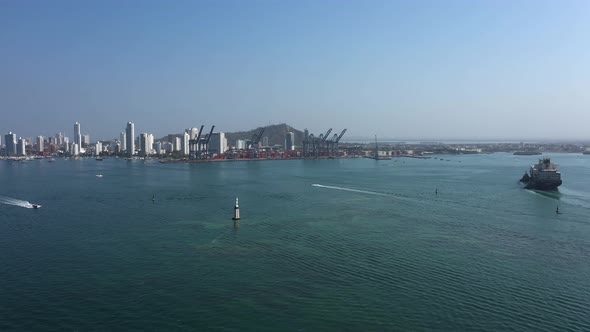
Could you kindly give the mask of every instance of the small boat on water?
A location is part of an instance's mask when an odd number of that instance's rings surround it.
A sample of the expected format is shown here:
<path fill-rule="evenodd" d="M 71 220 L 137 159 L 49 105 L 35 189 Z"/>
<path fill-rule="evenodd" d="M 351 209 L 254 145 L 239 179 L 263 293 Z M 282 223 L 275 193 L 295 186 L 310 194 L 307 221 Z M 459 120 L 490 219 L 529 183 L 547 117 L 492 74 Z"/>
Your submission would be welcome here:
<path fill-rule="evenodd" d="M 97 174 L 96 177 L 101 178 L 104 176 L 101 174 Z"/>
<path fill-rule="evenodd" d="M 97 161 L 103 161 L 103 158 L 99 156 L 95 158 Z"/>
<path fill-rule="evenodd" d="M 41 205 L 37 204 L 32 204 L 32 206 L 34 209 L 38 209 L 41 208 Z"/>

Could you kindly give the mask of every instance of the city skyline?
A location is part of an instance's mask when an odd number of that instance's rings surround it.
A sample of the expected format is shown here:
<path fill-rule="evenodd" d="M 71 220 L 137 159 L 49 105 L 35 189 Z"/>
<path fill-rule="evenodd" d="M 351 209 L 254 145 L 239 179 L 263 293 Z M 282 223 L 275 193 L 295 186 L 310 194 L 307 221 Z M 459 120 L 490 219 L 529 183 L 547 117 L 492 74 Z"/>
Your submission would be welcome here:
<path fill-rule="evenodd" d="M 314 1 L 288 2 L 188 2 L 171 5 L 161 2 L 122 5 L 118 2 L 80 3 L 61 1 L 32 4 L 9 0 L 0 4 L 1 43 L 5 46 L 0 56 L 4 74 L 0 76 L 0 109 L 3 114 L 0 131 L 25 137 L 48 136 L 60 131 L 70 133 L 72 121 L 79 121 L 94 141 L 116 138 L 125 122 L 135 121 L 138 132 L 148 132 L 160 137 L 192 126 L 215 125 L 228 133 L 284 122 L 295 128 L 319 133 L 331 127 L 348 128 L 350 137 L 381 137 L 391 139 L 499 139 L 522 140 L 590 138 L 585 125 L 590 119 L 590 100 L 585 92 L 590 83 L 590 48 L 585 35 L 590 29 L 590 3 L 582 1 L 553 2 L 525 1 L 516 3 L 459 1 L 414 3 L 389 1 L 351 2 Z"/>

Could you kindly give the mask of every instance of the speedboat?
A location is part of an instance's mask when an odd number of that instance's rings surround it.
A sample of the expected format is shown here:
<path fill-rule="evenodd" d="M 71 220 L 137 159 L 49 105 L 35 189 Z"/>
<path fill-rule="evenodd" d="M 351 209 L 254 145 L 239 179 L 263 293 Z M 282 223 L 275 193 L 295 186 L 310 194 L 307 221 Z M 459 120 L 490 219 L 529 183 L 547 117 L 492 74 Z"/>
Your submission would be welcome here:
<path fill-rule="evenodd" d="M 36 204 L 32 204 L 32 207 L 35 209 L 37 209 L 41 208 L 41 205 Z"/>

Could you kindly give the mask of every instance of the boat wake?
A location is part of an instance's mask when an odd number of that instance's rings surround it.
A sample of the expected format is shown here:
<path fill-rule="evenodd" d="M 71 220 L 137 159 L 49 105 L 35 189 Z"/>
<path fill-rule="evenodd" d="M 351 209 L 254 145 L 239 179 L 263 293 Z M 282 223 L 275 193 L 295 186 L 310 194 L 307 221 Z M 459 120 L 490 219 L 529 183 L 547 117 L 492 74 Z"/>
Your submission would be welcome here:
<path fill-rule="evenodd" d="M 0 195 L 0 204 L 4 204 L 17 206 L 25 208 L 34 208 L 32 204 L 30 202 L 18 199 Z"/>
<path fill-rule="evenodd" d="M 355 189 L 342 187 L 330 186 L 318 184 L 312 184 L 313 187 L 317 187 L 321 188 L 337 190 L 344 191 L 360 193 L 373 195 L 384 196 L 392 196 L 392 195 L 385 193 L 378 192 L 374 191 L 370 191 Z"/>
<path fill-rule="evenodd" d="M 555 200 L 560 200 L 561 195 L 560 194 L 559 192 L 548 192 L 540 191 L 529 189 L 525 189 L 525 191 L 535 195 L 550 199 Z"/>
<path fill-rule="evenodd" d="M 588 201 L 584 194 L 574 191 L 563 188 L 558 192 L 547 192 L 532 190 L 524 190 L 527 192 L 540 197 L 561 202 L 559 203 L 566 204 L 576 206 L 584 208 L 590 208 L 590 204 L 588 204 Z"/>

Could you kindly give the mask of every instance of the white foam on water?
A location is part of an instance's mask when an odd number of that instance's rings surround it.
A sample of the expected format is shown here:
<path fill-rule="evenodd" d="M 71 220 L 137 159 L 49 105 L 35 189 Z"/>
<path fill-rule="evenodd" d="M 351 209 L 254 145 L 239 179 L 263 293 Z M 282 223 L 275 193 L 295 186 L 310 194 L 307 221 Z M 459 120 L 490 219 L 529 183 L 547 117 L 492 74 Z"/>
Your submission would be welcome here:
<path fill-rule="evenodd" d="M 9 197 L 0 195 L 0 203 L 3 204 L 12 205 L 21 207 L 26 208 L 33 208 L 33 205 L 27 201 Z"/>
<path fill-rule="evenodd" d="M 387 194 L 378 192 L 362 190 L 350 188 L 331 186 L 324 185 L 318 184 L 312 184 L 313 187 L 316 187 L 330 189 L 344 191 L 360 193 L 373 195 L 382 196 L 392 196 Z"/>
<path fill-rule="evenodd" d="M 350 192 L 365 194 L 371 195 L 388 197 L 393 198 L 397 200 L 401 200 L 406 201 L 423 204 L 429 204 L 430 202 L 421 199 L 417 199 L 408 197 L 403 197 L 397 194 L 393 193 L 389 193 L 358 189 L 343 187 L 323 185 L 321 184 L 312 184 L 311 186 L 320 188 L 336 190 Z"/>

